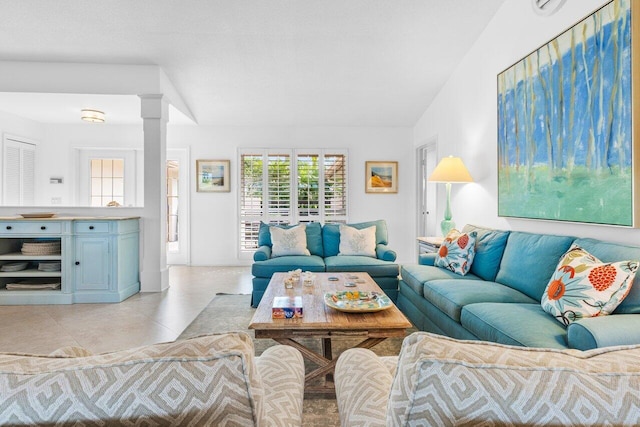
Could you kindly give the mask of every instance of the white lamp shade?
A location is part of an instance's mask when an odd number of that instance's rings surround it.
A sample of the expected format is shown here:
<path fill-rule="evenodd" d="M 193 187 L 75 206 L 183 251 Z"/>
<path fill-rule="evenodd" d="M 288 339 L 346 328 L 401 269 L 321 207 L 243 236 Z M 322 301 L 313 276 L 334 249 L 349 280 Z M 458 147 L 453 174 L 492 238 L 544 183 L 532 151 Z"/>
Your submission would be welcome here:
<path fill-rule="evenodd" d="M 462 158 L 450 156 L 442 159 L 427 180 L 433 182 L 456 183 L 460 183 L 473 182 L 473 179 L 461 159 Z"/>

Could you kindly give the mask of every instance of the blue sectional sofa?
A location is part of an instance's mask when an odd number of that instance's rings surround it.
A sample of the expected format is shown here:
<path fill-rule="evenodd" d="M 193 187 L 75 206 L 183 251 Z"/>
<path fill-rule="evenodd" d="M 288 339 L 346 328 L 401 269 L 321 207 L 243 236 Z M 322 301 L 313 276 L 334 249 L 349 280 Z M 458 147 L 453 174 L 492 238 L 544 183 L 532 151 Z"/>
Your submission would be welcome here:
<path fill-rule="evenodd" d="M 254 254 L 254 262 L 252 266 L 253 286 L 251 305 L 257 307 L 273 274 L 277 272 L 285 272 L 297 269 L 314 272 L 367 272 L 380 287 L 393 301 L 397 299 L 399 266 L 395 263 L 396 253 L 388 247 L 388 235 L 386 222 L 381 220 L 346 225 L 361 229 L 376 225 L 376 258 L 364 256 L 339 255 L 340 237 L 339 224 L 306 223 L 306 230 L 307 248 L 310 252 L 310 256 L 298 255 L 281 256 L 275 258 L 271 256 L 271 238 L 269 225 L 261 223 L 259 231 L 258 242 L 259 247 Z M 293 226 L 283 226 L 288 228 Z"/>
<path fill-rule="evenodd" d="M 437 254 L 424 254 L 420 256 L 420 265 L 402 265 L 397 305 L 419 329 L 455 338 L 481 340 L 528 347 L 589 349 L 615 345 L 640 343 L 640 275 L 635 276 L 634 284 L 627 296 L 611 315 L 579 319 L 566 327 L 542 309 L 540 302 L 544 291 L 562 255 L 575 243 L 604 262 L 640 260 L 640 247 L 611 243 L 593 239 L 510 231 L 494 230 L 467 225 L 462 232 L 477 231 L 476 252 L 469 274 L 462 276 L 432 265 Z"/>

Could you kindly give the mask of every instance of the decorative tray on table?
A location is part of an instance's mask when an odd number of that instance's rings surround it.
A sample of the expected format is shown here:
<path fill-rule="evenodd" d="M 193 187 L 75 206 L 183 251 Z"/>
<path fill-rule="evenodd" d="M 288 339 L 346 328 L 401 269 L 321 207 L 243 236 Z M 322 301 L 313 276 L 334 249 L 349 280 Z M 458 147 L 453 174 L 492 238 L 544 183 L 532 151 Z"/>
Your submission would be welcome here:
<path fill-rule="evenodd" d="M 386 294 L 375 292 L 353 290 L 345 291 L 327 292 L 324 296 L 324 301 L 327 306 L 340 311 L 358 313 L 382 311 L 391 307 L 392 303 L 390 299 Z"/>

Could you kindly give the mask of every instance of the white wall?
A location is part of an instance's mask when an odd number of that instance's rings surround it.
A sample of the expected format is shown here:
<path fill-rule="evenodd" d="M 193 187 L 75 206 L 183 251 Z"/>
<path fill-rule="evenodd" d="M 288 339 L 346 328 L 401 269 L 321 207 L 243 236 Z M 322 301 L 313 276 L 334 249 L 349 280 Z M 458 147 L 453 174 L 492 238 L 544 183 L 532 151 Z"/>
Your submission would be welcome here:
<path fill-rule="evenodd" d="M 462 156 L 476 183 L 464 185 L 454 185 L 452 192 L 452 207 L 454 219 L 459 226 L 469 223 L 498 228 L 599 238 L 604 240 L 637 244 L 640 240 L 640 230 L 619 227 L 599 226 L 559 222 L 501 218 L 497 216 L 497 74 L 556 36 L 604 4 L 603 0 L 568 1 L 559 12 L 549 17 L 540 17 L 533 12 L 529 1 L 517 0 L 507 0 L 503 5 L 414 128 L 414 145 L 419 145 L 434 135 L 438 136 L 440 156 L 451 154 Z M 441 198 L 438 204 L 438 218 L 442 218 L 445 201 Z"/>
<path fill-rule="evenodd" d="M 385 219 L 388 223 L 390 244 L 398 253 L 398 261 L 415 262 L 414 210 L 414 165 L 411 128 L 372 128 L 316 127 L 308 128 L 250 127 L 172 126 L 168 127 L 168 148 L 190 148 L 191 177 L 189 177 L 191 234 L 190 245 L 192 265 L 234 265 L 250 263 L 250 256 L 242 260 L 238 255 L 238 149 L 271 147 L 294 148 L 347 148 L 349 157 L 349 218 L 351 222 Z M 85 212 L 88 208 L 78 209 L 74 198 L 76 185 L 75 149 L 79 147 L 110 147 L 143 149 L 142 125 L 100 125 L 85 123 L 67 125 L 39 124 L 12 116 L 5 120 L 0 115 L 0 131 L 5 122 L 16 123 L 10 130 L 14 134 L 39 140 L 37 190 L 38 205 L 65 214 Z M 231 159 L 231 193 L 197 193 L 195 182 L 195 159 Z M 399 192 L 395 194 L 366 194 L 364 187 L 366 160 L 399 161 Z M 0 215 L 12 215 L 18 213 L 16 208 L 1 207 Z M 49 184 L 49 177 L 63 177 L 63 184 Z M 61 197 L 61 206 L 50 206 L 51 197 Z M 134 209 L 120 211 L 124 215 L 139 211 Z M 161 183 L 144 183 L 147 188 Z M 115 215 L 113 210 L 107 210 L 108 214 Z M 142 180 L 142 169 L 138 175 Z"/>
<path fill-rule="evenodd" d="M 238 259 L 238 232 L 239 228 L 237 191 L 238 187 L 238 149 L 275 147 L 288 148 L 347 148 L 349 157 L 349 218 L 351 222 L 385 219 L 388 223 L 390 244 L 398 253 L 398 261 L 411 262 L 415 261 L 414 210 L 413 160 L 410 128 L 370 128 L 314 127 L 310 128 L 171 126 L 168 133 L 168 144 L 170 148 L 190 147 L 192 168 L 191 197 L 191 265 L 232 265 L 251 261 Z M 231 193 L 198 193 L 195 189 L 195 159 L 231 159 Z M 366 194 L 364 186 L 366 160 L 386 160 L 399 162 L 399 191 L 396 195 Z"/>

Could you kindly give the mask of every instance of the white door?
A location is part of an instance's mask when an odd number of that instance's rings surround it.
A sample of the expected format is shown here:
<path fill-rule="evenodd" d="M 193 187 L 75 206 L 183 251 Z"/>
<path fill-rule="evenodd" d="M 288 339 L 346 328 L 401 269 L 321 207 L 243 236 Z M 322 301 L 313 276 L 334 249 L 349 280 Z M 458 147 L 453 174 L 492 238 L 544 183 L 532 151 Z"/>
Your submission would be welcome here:
<path fill-rule="evenodd" d="M 435 138 L 424 145 L 417 148 L 418 170 L 417 176 L 418 182 L 418 220 L 418 236 L 436 236 L 439 234 L 436 216 L 436 203 L 437 199 L 436 194 L 437 189 L 435 183 L 428 182 L 428 178 L 436 167 L 437 163 L 437 139 Z"/>
<path fill-rule="evenodd" d="M 3 206 L 33 206 L 35 203 L 35 169 L 36 143 L 19 137 L 12 137 L 5 135 L 4 139 L 3 172 Z"/>
<path fill-rule="evenodd" d="M 166 241 L 167 247 L 166 251 L 167 259 L 167 264 L 174 264 L 186 265 L 190 264 L 189 225 L 189 179 L 189 153 L 188 149 L 167 149 L 167 153 L 166 157 L 167 163 L 167 232 Z"/>

